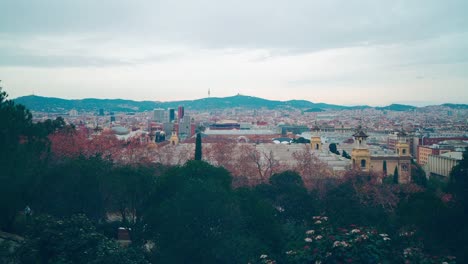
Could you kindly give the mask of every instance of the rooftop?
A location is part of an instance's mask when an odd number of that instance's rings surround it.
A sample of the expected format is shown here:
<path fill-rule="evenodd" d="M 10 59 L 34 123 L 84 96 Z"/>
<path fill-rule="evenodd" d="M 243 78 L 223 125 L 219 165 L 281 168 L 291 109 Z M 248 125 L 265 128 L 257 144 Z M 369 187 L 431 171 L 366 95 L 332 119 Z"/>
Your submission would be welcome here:
<path fill-rule="evenodd" d="M 463 156 L 463 153 L 461 152 L 449 152 L 439 155 L 445 157 L 458 160 L 462 160 Z"/>

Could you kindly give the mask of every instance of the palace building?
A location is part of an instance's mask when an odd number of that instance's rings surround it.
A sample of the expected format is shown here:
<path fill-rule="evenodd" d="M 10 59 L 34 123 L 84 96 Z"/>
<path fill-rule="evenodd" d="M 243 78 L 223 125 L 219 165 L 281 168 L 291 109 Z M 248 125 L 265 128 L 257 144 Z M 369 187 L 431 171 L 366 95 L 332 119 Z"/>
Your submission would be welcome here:
<path fill-rule="evenodd" d="M 394 174 L 395 170 L 398 172 L 398 183 L 408 183 L 411 179 L 411 157 L 409 149 L 410 149 L 407 134 L 403 131 L 398 132 L 398 141 L 395 146 L 396 153 L 384 153 L 386 154 L 371 153 L 366 141 L 368 137 L 366 133 L 365 133 L 360 125 L 353 136 L 354 138 L 354 144 L 351 155 L 352 164 L 352 168 L 368 172 L 373 172 L 381 175 L 384 177 L 390 174 Z"/>

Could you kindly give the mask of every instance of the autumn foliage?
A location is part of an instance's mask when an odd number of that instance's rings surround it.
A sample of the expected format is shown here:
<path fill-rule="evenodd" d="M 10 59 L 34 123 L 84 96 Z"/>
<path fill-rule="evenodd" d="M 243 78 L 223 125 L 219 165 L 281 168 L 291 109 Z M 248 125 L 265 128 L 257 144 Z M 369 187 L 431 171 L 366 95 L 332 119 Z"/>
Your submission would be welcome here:
<path fill-rule="evenodd" d="M 142 141 L 140 137 L 133 137 L 126 140 L 119 140 L 112 131 L 106 130 L 101 133 L 92 133 L 87 129 L 65 129 L 49 135 L 49 139 L 51 142 L 51 150 L 54 160 L 60 160 L 66 158 L 72 158 L 80 156 L 88 157 L 100 155 L 104 158 L 123 164 L 148 163 L 153 161 L 156 146 Z"/>

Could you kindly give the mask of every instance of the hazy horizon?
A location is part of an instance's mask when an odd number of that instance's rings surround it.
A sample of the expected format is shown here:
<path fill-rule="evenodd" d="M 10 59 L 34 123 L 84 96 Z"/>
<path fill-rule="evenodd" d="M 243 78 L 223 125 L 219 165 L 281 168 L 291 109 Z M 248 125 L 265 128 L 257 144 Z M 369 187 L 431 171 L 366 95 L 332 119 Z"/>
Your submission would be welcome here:
<path fill-rule="evenodd" d="M 155 1 L 144 0 L 132 1 L 116 0 L 90 1 L 31 0 L 27 1 L 4 0 L 0 4 L 2 15 L 0 19 L 0 77 L 4 88 L 12 98 L 34 94 L 42 96 L 64 98 L 117 98 L 144 101 L 161 101 L 192 100 L 206 97 L 209 88 L 213 97 L 223 97 L 241 94 L 275 100 L 300 99 L 331 104 L 383 106 L 395 103 L 419 106 L 447 103 L 468 103 L 468 17 L 464 14 L 468 7 L 468 2 L 460 0 L 448 1 L 353 1 L 333 0 L 324 2 L 303 0 L 285 2 L 279 1 L 224 1 L 204 0 L 195 2 Z"/>

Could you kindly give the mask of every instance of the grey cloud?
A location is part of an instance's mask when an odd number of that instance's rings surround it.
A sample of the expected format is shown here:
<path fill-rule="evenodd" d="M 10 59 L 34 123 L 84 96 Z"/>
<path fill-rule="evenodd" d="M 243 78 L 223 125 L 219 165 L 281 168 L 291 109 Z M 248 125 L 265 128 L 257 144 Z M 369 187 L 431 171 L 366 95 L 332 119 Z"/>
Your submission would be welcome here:
<path fill-rule="evenodd" d="M 128 64 L 128 62 L 123 61 L 119 60 L 99 58 L 93 57 L 71 56 L 51 56 L 29 55 L 1 55 L 0 66 L 19 67 L 84 67 L 82 66 L 91 67 L 97 67 L 109 65 L 122 64 Z"/>
<path fill-rule="evenodd" d="M 184 43 L 210 48 L 276 48 L 294 51 L 312 51 L 322 49 L 362 45 L 366 43 L 375 44 L 395 43 L 427 38 L 455 32 L 467 31 L 468 23 L 465 13 L 468 8 L 468 2 L 463 0 L 443 1 L 428 1 L 424 0 L 412 1 L 401 0 L 397 1 L 376 0 L 356 1 L 340 1 L 336 0 L 320 1 L 303 0 L 297 1 L 283 1 L 265 0 L 249 1 L 245 0 L 229 1 L 210 0 L 188 1 L 142 1 L 102 0 L 98 1 L 86 0 L 77 1 L 69 0 L 32 0 L 28 1 L 4 0 L 0 3 L 0 9 L 4 10 L 0 20 L 0 31 L 19 34 L 56 34 L 93 32 L 105 34 L 115 34 L 146 39 L 158 38 L 169 42 Z"/>
<path fill-rule="evenodd" d="M 96 56 L 65 55 L 55 56 L 48 56 L 32 54 L 23 54 L 19 55 L 11 54 L 0 54 L 0 67 L 4 66 L 13 67 L 102 67 L 116 65 L 135 65 L 160 61 L 165 61 L 182 56 L 178 54 L 152 55 L 142 59 L 109 58 Z"/>
<path fill-rule="evenodd" d="M 412 42 L 422 42 L 443 36 L 468 32 L 468 20 L 465 12 L 468 8 L 468 1 L 462 0 L 443 1 L 411 0 L 365 0 L 361 1 L 343 0 L 316 1 L 312 0 L 283 1 L 277 0 L 238 0 L 234 1 L 204 0 L 192 1 L 158 0 L 79 0 L 1 0 L 0 5 L 0 34 L 10 37 L 17 37 L 17 44 L 32 42 L 36 36 L 94 36 L 80 40 L 82 46 L 91 49 L 103 42 L 115 42 L 124 47 L 131 44 L 122 40 L 130 40 L 134 43 L 158 46 L 183 45 L 200 49 L 264 49 L 272 51 L 269 56 L 255 58 L 260 61 L 293 53 L 306 53 L 327 49 L 399 44 L 405 45 Z M 119 64 L 144 63 L 165 60 L 184 55 L 180 53 L 148 55 L 144 58 L 128 58 L 124 56 L 105 57 L 98 54 L 84 55 L 74 49 L 64 54 L 43 55 L 40 50 L 49 48 L 39 46 L 34 50 L 25 50 L 15 44 L 6 48 L 0 44 L 0 65 L 19 65 L 54 67 L 65 66 L 101 66 Z M 467 48 L 450 41 L 440 45 L 449 50 L 436 54 L 425 51 L 409 55 L 401 64 L 466 60 Z"/>

